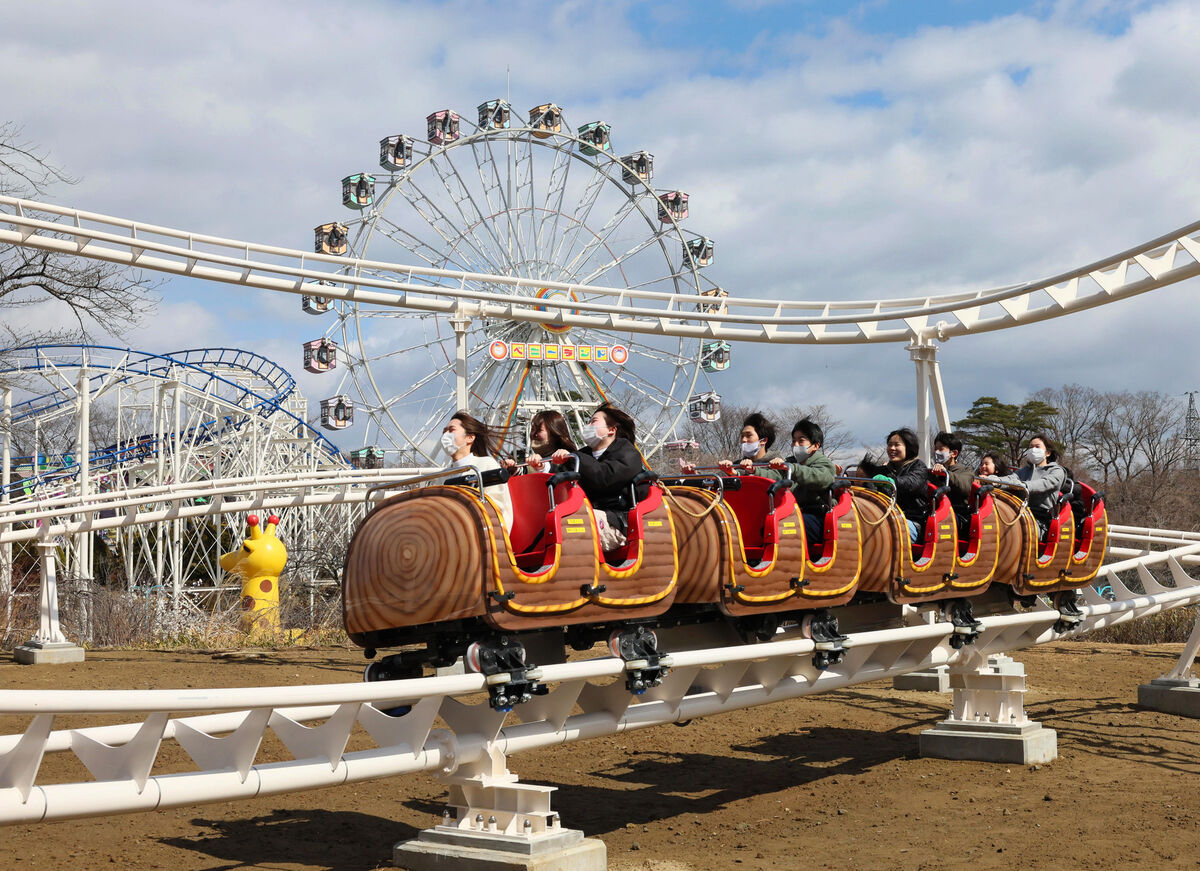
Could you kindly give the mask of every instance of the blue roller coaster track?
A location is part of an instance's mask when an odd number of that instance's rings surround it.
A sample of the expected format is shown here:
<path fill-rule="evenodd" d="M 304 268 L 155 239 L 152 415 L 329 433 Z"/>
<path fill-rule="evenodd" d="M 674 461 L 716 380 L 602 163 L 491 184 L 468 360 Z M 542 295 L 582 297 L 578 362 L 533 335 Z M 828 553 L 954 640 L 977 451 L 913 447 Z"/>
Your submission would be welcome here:
<path fill-rule="evenodd" d="M 297 433 L 304 433 L 333 457 L 340 457 L 339 449 L 316 429 L 283 405 L 297 389 L 293 376 L 278 364 L 254 352 L 228 348 L 190 349 L 161 354 L 103 345 L 53 344 L 17 349 L 0 349 L 0 377 L 87 366 L 91 392 L 136 378 L 168 379 L 183 370 L 199 375 L 198 384 L 212 382 L 244 408 L 244 416 L 227 415 L 205 421 L 179 434 L 194 443 L 209 441 L 219 435 L 240 429 L 252 419 L 280 415 L 295 422 Z M 12 469 L 29 468 L 32 473 L 10 483 L 8 493 L 18 495 L 41 483 L 73 481 L 82 467 L 77 457 L 39 454 L 35 457 L 13 457 Z M 99 473 L 132 462 L 143 462 L 156 456 L 161 446 L 152 433 L 89 451 L 89 468 Z M 13 425 L 51 412 L 75 401 L 74 393 L 60 390 L 29 398 L 13 405 L 12 416 Z M 215 370 L 242 369 L 259 383 L 252 389 Z M 170 445 L 176 433 L 164 433 L 162 441 Z"/>

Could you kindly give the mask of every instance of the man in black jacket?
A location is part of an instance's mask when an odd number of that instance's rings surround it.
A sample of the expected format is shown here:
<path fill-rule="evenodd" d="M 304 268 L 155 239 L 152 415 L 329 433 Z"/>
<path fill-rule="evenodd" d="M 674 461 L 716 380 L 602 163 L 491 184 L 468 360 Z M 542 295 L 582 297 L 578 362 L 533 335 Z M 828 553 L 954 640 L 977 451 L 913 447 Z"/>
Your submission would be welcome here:
<path fill-rule="evenodd" d="M 630 488 L 633 479 L 646 468 L 634 444 L 636 425 L 629 414 L 606 404 L 597 408 L 582 434 L 586 447 L 578 452 L 580 483 L 593 508 L 603 550 L 609 551 L 626 543 L 627 512 L 635 506 L 631 503 Z M 571 454 L 561 449 L 550 458 L 556 464 L 565 463 Z M 637 501 L 645 499 L 649 492 L 649 483 L 638 484 Z"/>

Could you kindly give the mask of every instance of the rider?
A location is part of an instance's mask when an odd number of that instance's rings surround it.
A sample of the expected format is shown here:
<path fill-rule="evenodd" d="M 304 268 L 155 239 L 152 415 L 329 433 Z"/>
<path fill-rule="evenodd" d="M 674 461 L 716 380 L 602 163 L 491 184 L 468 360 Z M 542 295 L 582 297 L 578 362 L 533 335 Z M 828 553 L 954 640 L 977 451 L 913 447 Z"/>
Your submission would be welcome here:
<path fill-rule="evenodd" d="M 526 465 L 529 472 L 552 472 L 551 464 L 548 458 L 560 449 L 575 453 L 577 447 L 571 437 L 566 419 L 560 412 L 552 410 L 544 410 L 536 413 L 530 422 L 529 439 L 529 452 L 526 458 Z M 514 459 L 502 458 L 499 462 L 503 467 L 515 470 L 518 464 Z"/>
<path fill-rule="evenodd" d="M 774 458 L 763 474 L 769 477 L 782 478 L 785 471 L 789 473 L 793 483 L 792 490 L 804 521 L 806 541 L 810 547 L 824 540 L 824 520 L 828 507 L 828 493 L 836 475 L 836 470 L 832 461 L 822 452 L 823 432 L 820 425 L 806 417 L 794 425 L 791 436 L 792 452 L 787 459 Z"/>
<path fill-rule="evenodd" d="M 501 466 L 491 454 L 493 438 L 486 424 L 461 410 L 456 412 L 444 429 L 440 444 L 451 459 L 450 468 L 462 468 L 471 467 L 483 472 L 498 470 Z M 484 487 L 484 494 L 494 502 L 502 517 L 507 528 L 511 528 L 512 518 L 512 506 L 507 484 L 502 482 Z"/>
<path fill-rule="evenodd" d="M 994 479 L 1002 482 L 1023 484 L 1028 492 L 1028 507 L 1037 524 L 1040 538 L 1044 538 L 1049 528 L 1054 502 L 1054 495 L 1059 491 L 1066 479 L 1066 470 L 1058 463 L 1059 455 L 1056 445 L 1043 433 L 1030 438 L 1026 455 L 1027 463 L 1014 473 L 1006 476 L 999 476 Z"/>
<path fill-rule="evenodd" d="M 744 419 L 740 434 L 741 458 L 737 464 L 748 473 L 753 472 L 755 466 L 780 458 L 780 453 L 769 450 L 775 441 L 776 428 L 761 412 L 753 412 Z M 733 474 L 734 460 L 721 460 L 717 464 L 726 475 Z"/>
<path fill-rule="evenodd" d="M 962 441 L 954 434 L 943 430 L 934 437 L 933 465 L 929 471 L 929 479 L 936 484 L 945 484 L 949 489 L 949 498 L 956 517 L 960 541 L 969 534 L 970 518 L 970 498 L 975 477 L 966 466 L 957 462 L 962 448 Z"/>
<path fill-rule="evenodd" d="M 630 486 L 634 478 L 645 469 L 642 458 L 635 445 L 636 424 L 628 414 L 606 403 L 597 408 L 583 431 L 584 448 L 578 452 L 580 485 L 592 506 L 603 550 L 610 551 L 626 543 L 627 513 L 634 507 L 630 502 Z M 551 455 L 551 462 L 560 465 L 568 461 L 572 453 L 560 448 Z M 649 494 L 649 483 L 638 485 L 636 497 L 639 502 Z"/>
<path fill-rule="evenodd" d="M 915 433 L 908 426 L 889 432 L 886 444 L 888 462 L 882 465 L 868 455 L 864 457 L 859 467 L 869 475 L 882 475 L 892 479 L 895 485 L 897 503 L 905 516 L 911 542 L 918 542 L 928 514 L 927 483 L 928 469 L 918 456 L 919 446 Z"/>

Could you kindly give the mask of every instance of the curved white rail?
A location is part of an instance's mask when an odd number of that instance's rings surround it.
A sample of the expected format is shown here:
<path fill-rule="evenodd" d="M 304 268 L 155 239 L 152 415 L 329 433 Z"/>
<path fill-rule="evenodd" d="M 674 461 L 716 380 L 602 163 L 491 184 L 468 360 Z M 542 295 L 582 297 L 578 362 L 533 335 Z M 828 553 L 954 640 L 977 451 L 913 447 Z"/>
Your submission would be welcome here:
<path fill-rule="evenodd" d="M 905 299 L 842 301 L 797 301 L 727 297 L 721 300 L 624 288 L 583 285 L 343 258 L 208 236 L 42 203 L 0 196 L 0 242 L 154 270 L 293 294 L 313 294 L 365 303 L 425 311 L 688 337 L 793 344 L 834 344 L 938 339 L 1005 328 L 1055 317 L 1147 292 L 1200 274 L 1200 221 L 1102 260 L 1046 279 L 984 290 Z M 339 274 L 350 266 L 396 274 L 396 280 Z M 531 292 L 544 287 L 573 292 L 562 299 L 532 297 Z M 311 286 L 318 280 L 332 280 L 339 286 Z"/>

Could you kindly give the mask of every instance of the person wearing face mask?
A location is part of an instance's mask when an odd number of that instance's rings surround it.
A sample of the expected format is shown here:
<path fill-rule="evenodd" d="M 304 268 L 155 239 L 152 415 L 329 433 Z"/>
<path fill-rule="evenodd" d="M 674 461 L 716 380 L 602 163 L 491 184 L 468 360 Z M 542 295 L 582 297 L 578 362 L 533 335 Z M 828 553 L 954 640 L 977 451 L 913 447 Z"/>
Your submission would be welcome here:
<path fill-rule="evenodd" d="M 775 441 L 776 427 L 761 412 L 753 412 L 744 419 L 740 435 L 741 458 L 737 461 L 723 460 L 718 463 L 723 472 L 728 475 L 733 474 L 735 462 L 748 473 L 755 473 L 755 465 L 771 462 L 782 457 L 778 452 L 769 450 Z"/>
<path fill-rule="evenodd" d="M 1027 462 L 1015 473 L 1005 476 L 995 476 L 989 480 L 1023 484 L 1029 493 L 1028 506 L 1038 526 L 1040 537 L 1044 538 L 1049 528 L 1055 496 L 1066 480 L 1066 470 L 1058 463 L 1059 455 L 1056 445 L 1043 433 L 1030 438 L 1026 455 Z"/>
<path fill-rule="evenodd" d="M 500 469 L 499 463 L 491 454 L 492 436 L 487 425 L 464 411 L 457 411 L 445 428 L 441 437 L 441 447 L 451 460 L 449 468 L 461 468 L 472 467 L 482 472 Z M 495 503 L 507 527 L 511 529 L 512 517 L 512 506 L 507 484 L 503 482 L 484 487 L 484 494 Z"/>
<path fill-rule="evenodd" d="M 740 435 L 740 460 L 718 460 L 718 465 L 724 474 L 733 475 L 735 463 L 748 474 L 762 474 L 762 469 L 755 470 L 756 464 L 764 464 L 781 457 L 780 453 L 770 450 L 776 438 L 776 428 L 761 412 L 753 412 L 744 419 Z M 695 474 L 696 468 L 693 463 L 681 461 L 680 466 L 683 474 Z M 778 479 L 779 475 L 768 475 Z"/>
<path fill-rule="evenodd" d="M 793 482 L 792 490 L 804 521 L 806 541 L 811 549 L 824 540 L 824 520 L 828 507 L 828 493 L 836 475 L 835 465 L 821 450 L 823 443 L 823 432 L 820 426 L 806 417 L 794 424 L 791 435 L 792 447 L 791 455 L 785 459 L 776 457 L 771 459 L 769 468 L 761 471 L 765 476 L 780 479 L 788 472 Z"/>
<path fill-rule="evenodd" d="M 636 424 L 628 414 L 607 404 L 602 404 L 595 411 L 582 433 L 586 446 L 578 452 L 580 483 L 593 508 L 603 550 L 609 551 L 626 543 L 627 514 L 634 506 L 630 502 L 630 486 L 634 477 L 644 470 L 643 460 L 635 445 Z M 561 448 L 549 457 L 554 464 L 566 463 L 571 453 Z M 637 501 L 645 499 L 649 492 L 649 483 L 638 485 Z"/>
<path fill-rule="evenodd" d="M 928 468 L 918 456 L 919 447 L 915 433 L 907 426 L 888 433 L 886 445 L 887 464 L 880 464 L 869 455 L 864 457 L 859 468 L 868 475 L 883 475 L 895 481 L 896 501 L 906 519 L 910 538 L 913 543 L 918 542 L 928 514 Z"/>
<path fill-rule="evenodd" d="M 939 486 L 943 484 L 949 488 L 949 497 L 957 522 L 960 542 L 969 534 L 970 522 L 970 498 L 974 480 L 974 476 L 968 468 L 957 461 L 962 449 L 962 442 L 955 434 L 943 431 L 936 434 L 934 441 L 933 464 L 929 470 L 929 479 Z"/>

